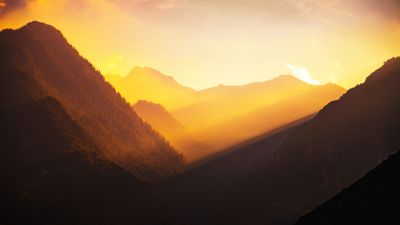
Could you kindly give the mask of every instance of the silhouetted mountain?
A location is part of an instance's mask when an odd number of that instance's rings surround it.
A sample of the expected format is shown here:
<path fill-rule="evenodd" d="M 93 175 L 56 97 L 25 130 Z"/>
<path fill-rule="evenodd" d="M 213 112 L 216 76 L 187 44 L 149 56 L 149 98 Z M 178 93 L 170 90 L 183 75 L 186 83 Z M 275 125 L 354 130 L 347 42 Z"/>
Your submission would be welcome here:
<path fill-rule="evenodd" d="M 148 186 L 114 163 L 103 159 L 99 153 L 100 149 L 90 137 L 68 114 L 58 101 L 51 97 L 40 99 L 25 103 L 6 111 L 2 110 L 0 118 L 2 129 L 0 140 L 2 144 L 0 155 L 0 176 L 1 180 L 0 193 L 0 224 L 11 224 L 105 224 L 176 224 L 176 220 L 172 219 L 156 200 L 151 193 Z"/>
<path fill-rule="evenodd" d="M 142 119 L 150 124 L 154 129 L 162 134 L 172 145 L 176 150 L 184 155 L 187 161 L 193 161 L 197 160 L 201 155 L 202 157 L 204 151 L 209 148 L 209 147 L 195 139 L 194 136 L 189 133 L 182 124 L 173 117 L 162 105 L 150 102 L 143 100 L 139 100 L 133 107 L 134 109 Z"/>
<path fill-rule="evenodd" d="M 302 217 L 295 225 L 322 225 L 326 224 L 333 225 L 346 225 L 361 224 L 365 225 L 386 224 L 400 224 L 400 218 L 398 214 L 398 206 L 400 199 L 400 183 L 397 179 L 400 172 L 400 153 L 396 153 L 355 183 L 341 192 L 325 203 L 320 206 L 304 217 Z"/>
<path fill-rule="evenodd" d="M 385 159 L 396 150 L 400 148 L 400 141 L 397 130 L 400 125 L 400 93 L 398 89 L 400 82 L 400 58 L 395 58 L 386 62 L 383 66 L 368 77 L 365 83 L 350 90 L 338 100 L 327 105 L 311 120 L 295 128 L 275 150 L 273 154 L 267 155 L 263 159 L 258 170 L 244 177 L 215 196 L 212 189 L 193 205 L 199 206 L 199 211 L 190 211 L 191 215 L 185 218 L 189 223 L 198 224 L 278 224 L 285 225 L 293 223 L 300 217 L 358 179 Z M 236 151 L 241 152 L 248 150 L 254 152 L 271 152 L 269 139 L 265 139 Z M 187 184 L 193 188 L 192 193 L 200 192 L 203 187 L 213 185 L 199 183 Z M 220 167 L 210 163 L 209 170 L 202 168 L 209 174 L 217 174 Z M 186 209 L 177 206 L 176 211 L 178 215 L 188 213 Z M 196 179 L 197 174 L 192 175 L 195 177 L 184 178 L 192 182 Z M 224 178 L 214 177 L 211 180 L 217 181 Z M 177 183 L 187 181 L 177 179 Z"/>
<path fill-rule="evenodd" d="M 37 22 L 32 22 L 18 30 L 3 30 L 0 35 L 0 67 L 2 71 L 1 80 L 1 97 L 0 102 L 1 108 L 8 109 L 19 105 L 25 102 L 33 101 L 47 96 L 51 96 L 58 100 L 70 115 L 99 147 L 99 154 L 106 159 L 114 162 L 129 171 L 140 179 L 156 181 L 164 177 L 178 173 L 183 167 L 183 158 L 171 148 L 161 135 L 155 132 L 135 114 L 130 105 L 123 100 L 110 84 L 104 81 L 103 76 L 94 69 L 92 65 L 80 56 L 77 51 L 70 46 L 60 32 L 51 26 Z"/>

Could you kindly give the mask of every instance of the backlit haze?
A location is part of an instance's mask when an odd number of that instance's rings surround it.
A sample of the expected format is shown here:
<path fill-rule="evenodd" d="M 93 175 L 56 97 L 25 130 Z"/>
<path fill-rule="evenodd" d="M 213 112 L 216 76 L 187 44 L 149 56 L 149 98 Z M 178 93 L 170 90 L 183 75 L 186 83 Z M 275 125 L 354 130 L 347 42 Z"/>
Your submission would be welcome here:
<path fill-rule="evenodd" d="M 83 0 L 79 1 L 53 0 L 0 0 L 0 29 L 9 28 L 17 28 L 35 19 L 58 27 L 76 49 L 104 74 L 114 74 L 127 75 L 135 66 L 148 66 L 174 77 L 178 82 L 196 89 L 201 89 L 221 84 L 240 84 L 267 80 L 282 74 L 293 74 L 298 78 L 311 84 L 324 84 L 330 82 L 349 88 L 363 81 L 365 77 L 387 59 L 400 54 L 400 1 L 396 0 L 375 1 L 371 0 L 333 0 L 319 1 L 313 0 L 283 1 L 261 0 L 132 0 Z"/>

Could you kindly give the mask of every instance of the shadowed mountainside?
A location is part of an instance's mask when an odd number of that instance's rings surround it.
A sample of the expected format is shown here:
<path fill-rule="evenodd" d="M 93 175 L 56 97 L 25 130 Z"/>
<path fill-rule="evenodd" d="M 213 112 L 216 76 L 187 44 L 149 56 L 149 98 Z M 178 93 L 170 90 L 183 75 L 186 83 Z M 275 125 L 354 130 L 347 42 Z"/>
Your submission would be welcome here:
<path fill-rule="evenodd" d="M 51 26 L 37 22 L 32 22 L 18 30 L 3 30 L 0 35 L 0 64 L 2 69 L 1 82 L 1 97 L 0 102 L 1 108 L 6 110 L 27 102 L 36 100 L 48 96 L 54 97 L 100 148 L 98 153 L 106 159 L 112 161 L 129 171 L 137 177 L 143 180 L 155 181 L 168 176 L 173 175 L 181 171 L 183 167 L 183 158 L 166 142 L 162 136 L 155 132 L 135 114 L 130 105 L 123 100 L 110 84 L 106 83 L 100 73 L 95 70 L 91 64 L 81 57 L 75 49 L 69 45 L 60 32 Z"/>
<path fill-rule="evenodd" d="M 1 184 L 0 189 L 0 224 L 41 224 L 45 225 L 58 224 L 91 224 L 95 225 L 124 224 L 151 224 L 155 225 L 164 224 L 178 224 L 152 195 L 150 187 L 114 163 L 103 159 L 98 153 L 100 149 L 90 137 L 68 114 L 58 101 L 51 97 L 45 98 L 24 103 L 7 111 L 1 110 L 0 122 L 2 123 L 0 140 L 2 144 L 0 171 Z M 157 214 L 155 218 L 152 213 Z"/>
<path fill-rule="evenodd" d="M 400 154 L 399 152 L 392 156 L 355 183 L 338 194 L 331 199 L 320 206 L 307 215 L 301 218 L 295 225 L 322 225 L 326 224 L 335 225 L 346 225 L 361 224 L 365 225 L 386 224 L 399 224 L 400 220 L 397 211 L 400 198 L 399 190 L 400 184 L 397 179 L 400 172 Z"/>

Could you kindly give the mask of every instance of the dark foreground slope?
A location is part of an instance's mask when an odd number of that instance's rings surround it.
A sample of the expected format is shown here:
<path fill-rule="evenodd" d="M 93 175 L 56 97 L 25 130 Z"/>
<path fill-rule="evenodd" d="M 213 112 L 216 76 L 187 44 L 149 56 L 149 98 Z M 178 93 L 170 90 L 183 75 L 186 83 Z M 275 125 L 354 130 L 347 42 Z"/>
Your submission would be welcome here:
<path fill-rule="evenodd" d="M 41 98 L 50 95 L 59 101 L 71 116 L 100 147 L 99 152 L 103 157 L 116 163 L 141 179 L 146 180 L 155 180 L 175 174 L 181 170 L 183 165 L 182 156 L 172 149 L 164 139 L 149 126 L 140 119 L 132 109 L 104 79 L 101 74 L 94 69 L 92 65 L 79 55 L 77 51 L 71 46 L 67 42 L 60 32 L 51 26 L 37 22 L 32 22 L 18 30 L 5 30 L 0 33 L 0 66 L 1 70 L 0 83 L 0 107 L 5 108 L 14 107 L 24 102 Z"/>
<path fill-rule="evenodd" d="M 7 112 L 2 111 L 0 119 L 2 125 L 1 129 L 0 174 L 1 179 L 0 194 L 0 224 L 6 224 L 126 224 L 176 224 L 152 195 L 148 186 L 114 163 L 105 160 L 98 154 L 99 148 L 78 124 L 74 122 L 57 100 L 48 97 L 43 99 L 23 104 Z M 157 217 L 152 216 L 157 213 Z"/>
<path fill-rule="evenodd" d="M 398 180 L 400 173 L 400 154 L 397 153 L 371 171 L 365 176 L 349 187 L 299 220 L 295 225 L 348 225 L 361 224 L 365 225 L 388 224 L 400 224 L 400 218 L 398 214 L 398 209 L 400 198 L 400 183 Z"/>

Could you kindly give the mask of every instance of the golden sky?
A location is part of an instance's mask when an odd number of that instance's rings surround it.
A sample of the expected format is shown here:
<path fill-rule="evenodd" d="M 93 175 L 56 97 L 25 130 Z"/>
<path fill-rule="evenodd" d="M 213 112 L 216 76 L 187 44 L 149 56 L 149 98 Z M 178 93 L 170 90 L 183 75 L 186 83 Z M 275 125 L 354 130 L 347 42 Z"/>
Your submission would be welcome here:
<path fill-rule="evenodd" d="M 265 0 L 79 0 L 74 1 L 62 0 L 0 0 L 0 28 L 17 28 L 32 20 L 36 20 L 56 26 L 76 48 L 104 74 L 110 73 L 125 75 L 135 66 L 148 66 L 170 75 L 183 84 L 198 89 L 222 84 L 239 84 L 266 80 L 281 74 L 293 73 L 298 77 L 310 83 L 317 84 L 333 82 L 348 88 L 363 81 L 368 74 L 381 65 L 388 58 L 400 55 L 400 0 L 283 0 L 279 1 Z"/>

